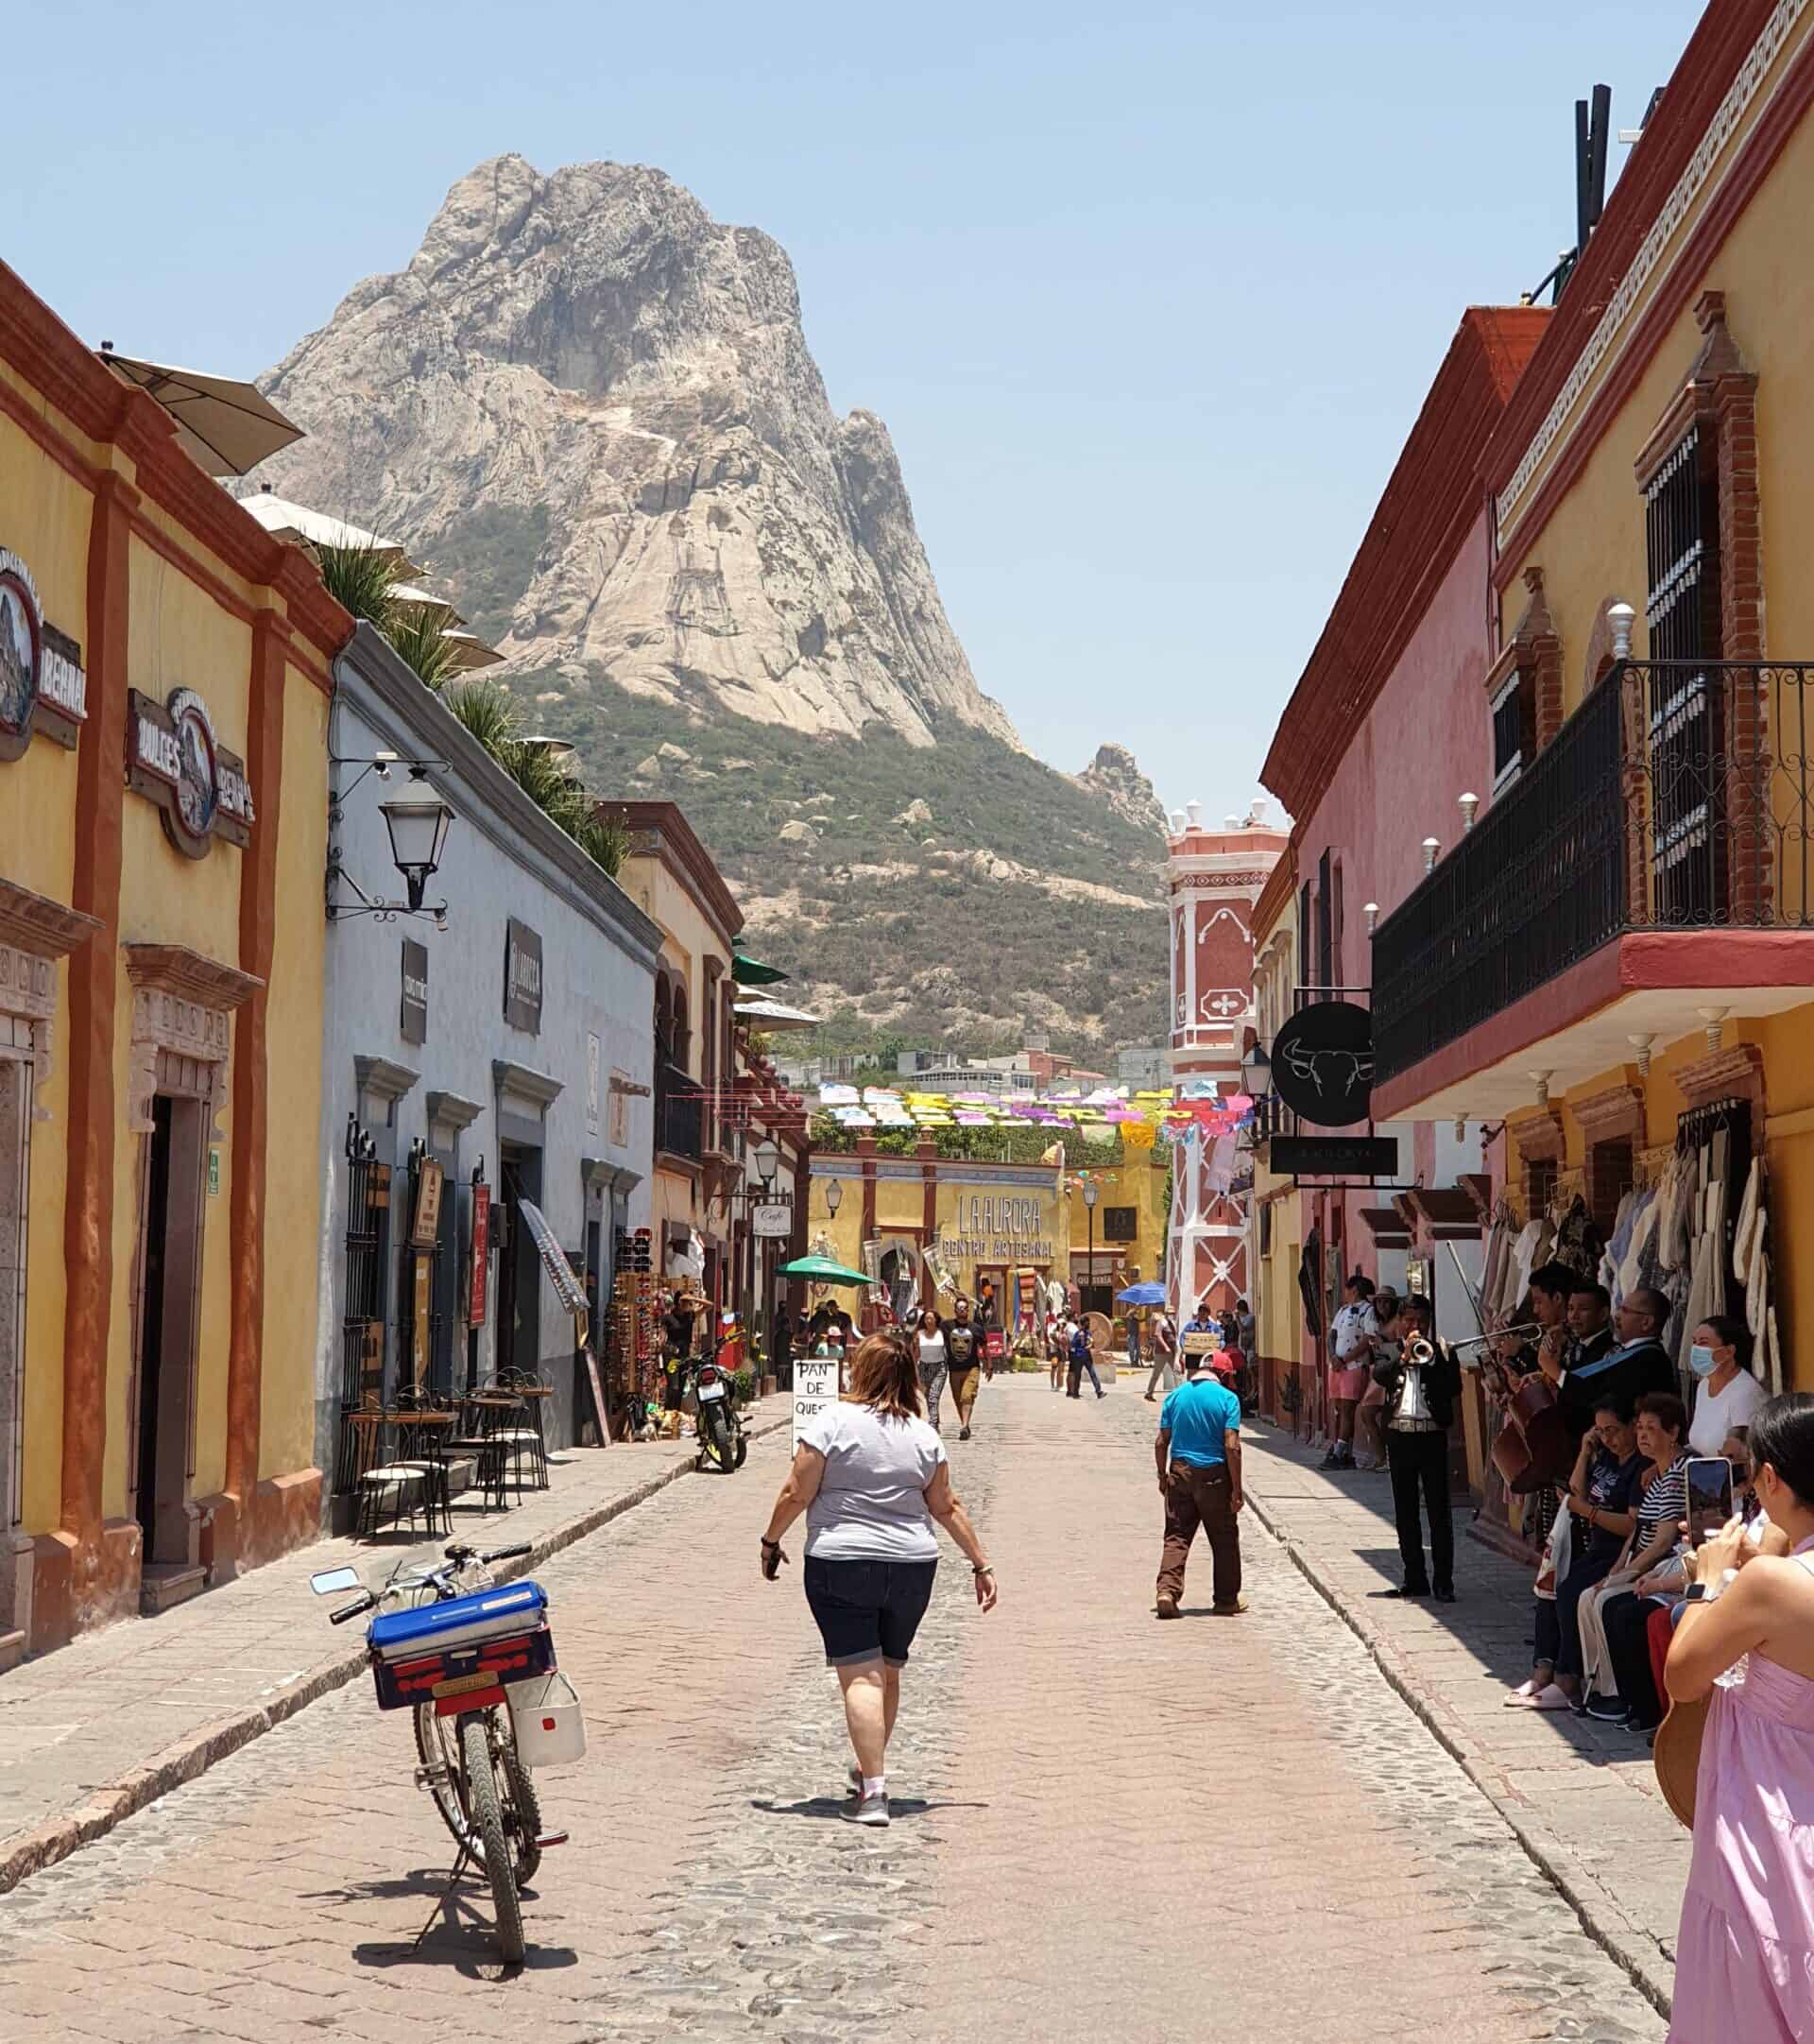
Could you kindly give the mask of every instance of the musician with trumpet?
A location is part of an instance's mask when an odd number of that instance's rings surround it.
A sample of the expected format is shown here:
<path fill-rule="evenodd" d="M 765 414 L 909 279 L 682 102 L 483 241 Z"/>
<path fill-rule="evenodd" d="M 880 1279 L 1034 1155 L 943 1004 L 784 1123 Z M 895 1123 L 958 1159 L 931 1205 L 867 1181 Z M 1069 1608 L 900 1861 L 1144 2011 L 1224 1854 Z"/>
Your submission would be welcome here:
<path fill-rule="evenodd" d="M 1434 1597 L 1436 1601 L 1452 1604 L 1454 1547 L 1447 1433 L 1461 1390 L 1460 1367 L 1446 1347 L 1434 1338 L 1432 1309 L 1429 1298 L 1413 1295 L 1403 1299 L 1390 1331 L 1397 1337 L 1398 1354 L 1374 1366 L 1374 1376 L 1386 1389 L 1383 1426 L 1404 1576 L 1401 1585 L 1383 1593 L 1395 1598 Z M 1427 1512 L 1429 1524 L 1429 1556 L 1427 1570 L 1421 1513 Z"/>

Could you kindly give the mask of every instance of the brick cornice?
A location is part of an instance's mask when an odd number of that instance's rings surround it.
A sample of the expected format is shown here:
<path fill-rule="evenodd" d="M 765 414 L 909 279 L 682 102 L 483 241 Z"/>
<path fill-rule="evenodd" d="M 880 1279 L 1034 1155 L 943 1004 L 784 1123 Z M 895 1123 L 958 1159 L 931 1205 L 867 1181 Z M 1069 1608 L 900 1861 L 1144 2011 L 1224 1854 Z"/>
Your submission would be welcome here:
<path fill-rule="evenodd" d="M 1570 1100 L 1567 1110 L 1592 1143 L 1628 1137 L 1641 1143 L 1645 1124 L 1645 1096 L 1641 1087 L 1622 1082 L 1585 1098 Z"/>

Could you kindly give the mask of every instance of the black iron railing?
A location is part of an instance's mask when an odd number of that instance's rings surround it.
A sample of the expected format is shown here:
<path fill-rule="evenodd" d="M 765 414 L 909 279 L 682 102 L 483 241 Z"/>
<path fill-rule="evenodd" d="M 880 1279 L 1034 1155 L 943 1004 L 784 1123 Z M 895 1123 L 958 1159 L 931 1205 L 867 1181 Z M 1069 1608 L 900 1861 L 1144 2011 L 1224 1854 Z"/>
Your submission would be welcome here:
<path fill-rule="evenodd" d="M 698 1160 L 702 1154 L 702 1103 L 698 1085 L 682 1068 L 668 1067 L 663 1070 L 658 1096 L 657 1147 L 674 1156 Z"/>
<path fill-rule="evenodd" d="M 343 1411 L 351 1411 L 368 1399 L 381 1402 L 384 1387 L 386 1244 L 391 1176 L 389 1167 L 377 1159 L 374 1141 L 354 1117 L 350 1117 L 344 1145 L 347 1183 L 340 1400 Z M 351 1489 L 354 1474 L 349 1458 L 350 1437 L 344 1430 L 335 1476 L 335 1491 Z"/>
<path fill-rule="evenodd" d="M 1612 669 L 1555 738 L 1373 936 L 1375 1083 L 1393 1077 L 1470 1031 L 1628 930 L 1814 928 L 1810 834 L 1814 833 L 1807 732 L 1814 667 L 1794 663 L 1626 662 Z"/>

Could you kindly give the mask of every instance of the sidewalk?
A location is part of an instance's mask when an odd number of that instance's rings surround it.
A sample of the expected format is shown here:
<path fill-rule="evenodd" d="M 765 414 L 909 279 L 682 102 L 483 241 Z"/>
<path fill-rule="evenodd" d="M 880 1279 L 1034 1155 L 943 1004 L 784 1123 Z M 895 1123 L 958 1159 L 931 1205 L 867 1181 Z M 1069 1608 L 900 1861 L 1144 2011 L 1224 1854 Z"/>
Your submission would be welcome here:
<path fill-rule="evenodd" d="M 537 1565 L 692 1470 L 696 1446 L 689 1439 L 558 1451 L 551 1456 L 551 1487 L 497 1515 L 455 1503 L 450 1537 L 320 1540 L 152 1619 L 125 1621 L 0 1675 L 0 1893 L 71 1853 L 361 1672 L 365 1664 L 361 1629 L 333 1630 L 307 1583 L 312 1572 L 351 1564 L 370 1581 L 402 1558 L 437 1557 L 450 1538 L 482 1548 L 532 1541 L 534 1556 L 499 1572 L 506 1577 Z M 744 1408 L 748 1432 L 757 1438 L 789 1423 L 791 1400 L 778 1395 Z"/>
<path fill-rule="evenodd" d="M 1383 1672 L 1509 1822 L 1526 1848 L 1573 1903 L 1589 1929 L 1662 2011 L 1669 2010 L 1679 1908 L 1689 1859 L 1689 1840 L 1659 1796 L 1648 1746 L 1640 1737 L 1581 1717 L 1506 1709 L 1502 1698 L 1531 1672 L 1532 1572 L 1466 1536 L 1471 1505 L 1456 1501 L 1458 1602 L 1452 1606 L 1378 1600 L 1401 1575 L 1387 1477 L 1317 1469 L 1318 1454 L 1277 1429 L 1255 1423 L 1246 1441 L 1247 1499 L 1316 1589 L 1363 1641 Z"/>

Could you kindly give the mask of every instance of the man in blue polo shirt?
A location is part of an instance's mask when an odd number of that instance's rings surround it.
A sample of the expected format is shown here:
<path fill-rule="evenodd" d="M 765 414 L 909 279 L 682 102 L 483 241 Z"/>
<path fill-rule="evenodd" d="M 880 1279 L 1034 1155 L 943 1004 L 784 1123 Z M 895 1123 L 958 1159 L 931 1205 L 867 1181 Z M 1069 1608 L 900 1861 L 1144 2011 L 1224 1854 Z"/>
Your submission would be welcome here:
<path fill-rule="evenodd" d="M 1189 1553 L 1199 1525 L 1205 1530 L 1213 1555 L 1213 1614 L 1230 1617 L 1245 1610 L 1237 1516 L 1242 1507 L 1239 1399 L 1204 1367 L 1205 1357 L 1189 1353 L 1183 1359 L 1187 1381 L 1168 1396 L 1162 1407 L 1155 1447 L 1158 1485 L 1165 1503 L 1165 1537 L 1156 1592 L 1156 1615 L 1161 1619 L 1177 1619 Z"/>

